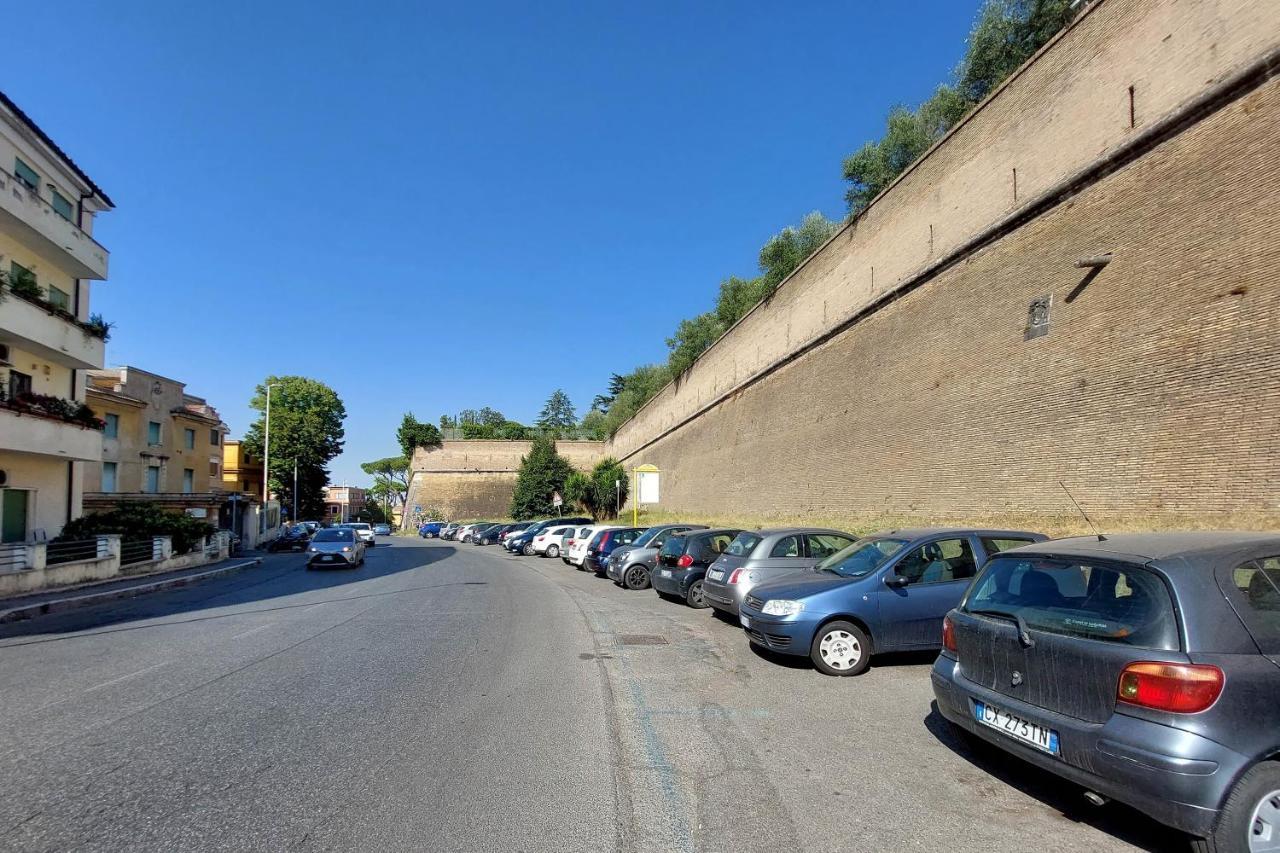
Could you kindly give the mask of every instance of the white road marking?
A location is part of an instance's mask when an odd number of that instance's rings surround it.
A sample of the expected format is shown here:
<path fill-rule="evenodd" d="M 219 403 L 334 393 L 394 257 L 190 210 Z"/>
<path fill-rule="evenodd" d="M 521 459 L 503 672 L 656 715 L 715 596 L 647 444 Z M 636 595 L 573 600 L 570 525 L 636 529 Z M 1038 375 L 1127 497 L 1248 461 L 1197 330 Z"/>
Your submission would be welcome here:
<path fill-rule="evenodd" d="M 242 638 L 271 627 L 275 623 L 268 623 L 233 636 L 231 639 L 233 640 Z"/>
<path fill-rule="evenodd" d="M 135 677 L 168 665 L 169 662 L 166 661 L 108 681 L 87 689 L 83 692 L 93 692 L 118 683 Z"/>

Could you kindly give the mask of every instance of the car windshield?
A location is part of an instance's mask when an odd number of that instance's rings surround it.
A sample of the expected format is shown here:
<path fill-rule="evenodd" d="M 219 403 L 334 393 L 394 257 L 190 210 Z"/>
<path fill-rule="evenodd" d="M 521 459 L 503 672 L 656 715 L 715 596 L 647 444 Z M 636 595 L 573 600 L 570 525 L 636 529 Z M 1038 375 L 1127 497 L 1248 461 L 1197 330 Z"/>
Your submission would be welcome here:
<path fill-rule="evenodd" d="M 631 545 L 637 549 L 647 548 L 654 539 L 665 533 L 670 533 L 672 528 L 651 528 L 634 541 Z"/>
<path fill-rule="evenodd" d="M 907 544 L 907 540 L 890 538 L 861 539 L 826 558 L 814 567 L 819 571 L 830 572 L 844 577 L 853 578 L 864 576 L 883 565 Z"/>
<path fill-rule="evenodd" d="M 354 529 L 366 530 L 370 529 L 370 525 L 366 523 L 357 523 L 349 525 Z"/>
<path fill-rule="evenodd" d="M 1030 556 L 993 558 L 976 579 L 961 609 L 974 614 L 1004 616 L 1036 630 L 1153 649 L 1174 650 L 1180 648 L 1172 600 L 1162 580 L 1156 574 L 1135 565 Z"/>
<path fill-rule="evenodd" d="M 352 541 L 353 535 L 352 530 L 345 528 L 333 528 L 319 530 L 313 538 L 313 542 L 348 542 Z"/>
<path fill-rule="evenodd" d="M 749 555 L 761 541 L 761 537 L 755 534 L 747 532 L 742 532 L 737 535 L 724 552 L 726 555 L 745 557 Z"/>

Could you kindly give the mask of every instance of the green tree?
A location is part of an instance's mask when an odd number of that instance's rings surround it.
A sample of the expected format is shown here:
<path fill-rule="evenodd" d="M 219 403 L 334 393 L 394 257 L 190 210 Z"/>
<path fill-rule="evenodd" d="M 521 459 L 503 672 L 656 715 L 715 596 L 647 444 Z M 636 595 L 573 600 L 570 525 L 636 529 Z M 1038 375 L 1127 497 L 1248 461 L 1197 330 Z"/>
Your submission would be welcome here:
<path fill-rule="evenodd" d="M 457 419 L 460 426 L 464 426 L 467 424 L 477 424 L 481 423 L 480 414 L 476 409 L 464 409 L 459 414 Z"/>
<path fill-rule="evenodd" d="M 398 442 L 406 459 L 412 460 L 415 449 L 420 447 L 428 450 L 442 448 L 442 437 L 439 429 L 432 424 L 419 422 L 410 411 L 402 417 L 402 422 L 396 433 Z"/>
<path fill-rule="evenodd" d="M 458 422 L 457 418 L 447 415 L 441 415 L 439 419 L 439 427 L 441 430 L 457 428 L 458 426 Z"/>
<path fill-rule="evenodd" d="M 626 378 L 619 374 L 615 373 L 610 376 L 608 388 L 608 395 L 598 395 L 592 400 L 591 408 L 607 412 L 607 411 L 623 388 Z"/>
<path fill-rule="evenodd" d="M 296 463 L 298 475 L 297 505 L 300 517 L 319 517 L 323 510 L 323 488 L 328 480 L 327 464 L 343 450 L 345 407 L 336 392 L 318 380 L 297 376 L 268 376 L 256 389 L 249 405 L 263 414 L 246 432 L 243 449 L 255 456 L 262 458 L 268 385 L 279 385 L 271 390 L 270 469 L 267 474 L 270 489 L 280 496 L 283 507 L 291 510 L 294 503 L 294 468 Z"/>
<path fill-rule="evenodd" d="M 552 504 L 553 493 L 559 491 L 563 496 L 566 481 L 573 470 L 570 464 L 557 453 L 554 439 L 546 436 L 540 436 L 534 439 L 529 454 L 522 459 L 513 495 L 510 514 L 513 519 L 522 520 L 538 516 L 555 514 Z"/>
<path fill-rule="evenodd" d="M 556 432 L 573 428 L 577 422 L 575 411 L 569 398 L 563 390 L 557 389 L 550 395 L 538 417 L 537 424 L 542 429 Z"/>
<path fill-rule="evenodd" d="M 593 408 L 583 417 L 580 427 L 595 440 L 603 440 L 607 435 L 607 417 L 606 413 L 598 409 Z"/>
<path fill-rule="evenodd" d="M 376 481 L 367 494 L 384 507 L 384 515 L 390 517 L 390 511 L 404 502 L 408 489 L 409 459 L 404 456 L 384 458 L 360 464 L 361 470 L 374 477 Z"/>
<path fill-rule="evenodd" d="M 501 439 L 510 440 L 526 440 L 529 436 L 529 428 L 517 422 L 508 420 L 501 424 L 497 429 L 497 437 Z"/>
<path fill-rule="evenodd" d="M 814 210 L 804 218 L 798 227 L 789 226 L 769 240 L 761 250 L 759 256 L 759 266 L 767 293 L 774 289 L 837 231 L 840 226 Z"/>
<path fill-rule="evenodd" d="M 507 421 L 507 418 L 500 412 L 488 407 L 483 407 L 478 413 L 478 419 L 479 423 L 492 427 L 498 427 Z"/>
<path fill-rule="evenodd" d="M 598 463 L 589 474 L 574 471 L 566 479 L 563 496 L 567 504 L 590 513 L 595 521 L 615 516 L 620 501 L 625 501 L 628 491 L 626 472 L 616 459 L 609 457 Z"/>
<path fill-rule="evenodd" d="M 689 369 L 699 356 L 722 334 L 725 329 L 714 312 L 707 312 L 691 318 L 682 320 L 671 338 L 665 339 L 669 348 L 668 365 L 672 376 L 679 376 Z"/>
<path fill-rule="evenodd" d="M 614 402 L 610 407 L 606 417 L 606 432 L 612 435 L 671 380 L 671 373 L 667 365 L 645 365 L 637 368 L 625 376 L 623 386 Z"/>

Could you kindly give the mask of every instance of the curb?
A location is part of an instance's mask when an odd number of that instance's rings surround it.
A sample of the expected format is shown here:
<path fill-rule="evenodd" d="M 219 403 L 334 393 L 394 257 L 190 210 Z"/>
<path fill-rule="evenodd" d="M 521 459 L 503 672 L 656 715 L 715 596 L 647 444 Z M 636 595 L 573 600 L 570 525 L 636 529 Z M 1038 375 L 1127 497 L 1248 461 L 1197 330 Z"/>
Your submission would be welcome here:
<path fill-rule="evenodd" d="M 96 593 L 89 593 L 14 607 L 0 612 L 0 624 L 30 619 L 35 617 L 77 609 L 112 600 L 135 597 L 167 589 L 181 587 L 212 578 L 229 575 L 263 563 L 260 557 L 251 560 L 194 574 Z"/>

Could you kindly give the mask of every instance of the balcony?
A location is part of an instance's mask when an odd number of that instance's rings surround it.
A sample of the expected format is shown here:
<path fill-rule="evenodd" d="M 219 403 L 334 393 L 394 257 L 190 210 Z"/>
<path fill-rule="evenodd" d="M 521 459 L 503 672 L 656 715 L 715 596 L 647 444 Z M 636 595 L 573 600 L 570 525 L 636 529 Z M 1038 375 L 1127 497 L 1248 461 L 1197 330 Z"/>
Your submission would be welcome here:
<path fill-rule="evenodd" d="M 73 460 L 96 461 L 101 460 L 102 444 L 102 433 L 100 429 L 69 422 L 60 418 L 8 408 L 8 403 L 0 403 L 0 450 Z"/>
<path fill-rule="evenodd" d="M 0 310 L 0 343 L 7 343 L 41 358 L 74 369 L 100 369 L 104 362 L 105 341 L 76 322 L 48 311 L 43 307 L 5 289 L 0 296 L 3 300 Z"/>
<path fill-rule="evenodd" d="M 74 224 L 57 213 L 50 204 L 10 173 L 0 169 L 0 228 L 13 231 L 19 240 L 32 246 L 38 253 L 56 261 L 75 278 L 101 280 L 107 279 L 109 252 Z"/>

